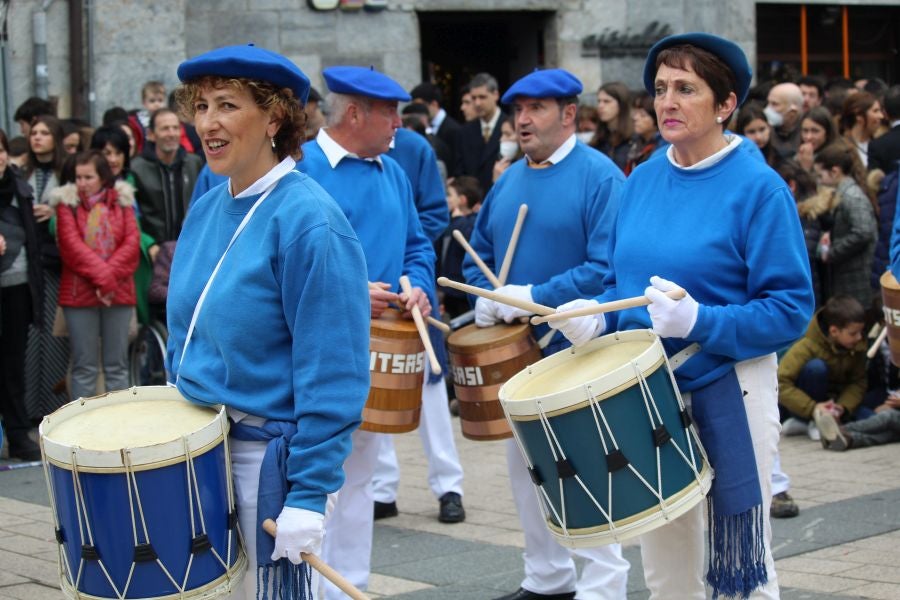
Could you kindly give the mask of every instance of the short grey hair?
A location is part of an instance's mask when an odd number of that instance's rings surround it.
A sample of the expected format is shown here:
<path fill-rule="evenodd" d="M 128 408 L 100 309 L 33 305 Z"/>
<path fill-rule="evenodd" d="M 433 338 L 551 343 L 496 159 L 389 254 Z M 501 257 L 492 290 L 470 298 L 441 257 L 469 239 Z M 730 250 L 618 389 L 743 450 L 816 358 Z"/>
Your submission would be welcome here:
<path fill-rule="evenodd" d="M 475 75 L 472 79 L 469 84 L 470 89 L 473 89 L 477 87 L 486 87 L 489 92 L 496 92 L 500 89 L 496 79 L 488 73 L 483 72 Z"/>
<path fill-rule="evenodd" d="M 326 125 L 330 127 L 338 125 L 342 122 L 350 104 L 353 103 L 359 105 L 364 112 L 368 112 L 372 106 L 369 97 L 330 92 L 326 96 L 325 102 L 326 106 Z"/>

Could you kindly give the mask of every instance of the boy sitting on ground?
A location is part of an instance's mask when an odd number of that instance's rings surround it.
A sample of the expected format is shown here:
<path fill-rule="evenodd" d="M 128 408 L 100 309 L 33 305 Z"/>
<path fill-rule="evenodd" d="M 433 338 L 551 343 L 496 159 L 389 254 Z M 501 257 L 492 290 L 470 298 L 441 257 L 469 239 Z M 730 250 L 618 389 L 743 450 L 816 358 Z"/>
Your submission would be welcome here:
<path fill-rule="evenodd" d="M 836 421 L 848 422 L 862 400 L 867 387 L 866 362 L 866 346 L 864 337 L 865 311 L 857 300 L 848 296 L 835 296 L 827 301 L 824 307 L 815 313 L 804 336 L 792 346 L 780 363 L 778 371 L 779 402 L 795 421 L 809 422 L 816 411 L 832 415 Z"/>

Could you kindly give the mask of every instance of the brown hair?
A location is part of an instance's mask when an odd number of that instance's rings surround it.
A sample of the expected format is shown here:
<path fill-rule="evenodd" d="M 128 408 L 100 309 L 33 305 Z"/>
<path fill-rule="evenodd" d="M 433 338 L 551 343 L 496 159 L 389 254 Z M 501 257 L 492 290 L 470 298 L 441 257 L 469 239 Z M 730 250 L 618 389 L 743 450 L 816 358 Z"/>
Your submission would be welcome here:
<path fill-rule="evenodd" d="M 599 86 L 597 93 L 604 92 L 615 100 L 618 105 L 618 114 L 615 120 L 614 130 L 598 118 L 598 128 L 591 145 L 598 148 L 603 142 L 608 142 L 613 148 L 629 141 L 633 133 L 633 123 L 631 115 L 630 90 L 623 82 L 612 81 Z"/>
<path fill-rule="evenodd" d="M 840 125 L 841 133 L 846 134 L 855 125 L 857 117 L 865 117 L 867 111 L 878 101 L 876 97 L 867 92 L 861 91 L 847 96 L 843 103 L 840 118 Z"/>
<path fill-rule="evenodd" d="M 93 164 L 102 183 L 103 187 L 111 187 L 115 184 L 115 179 L 106 159 L 100 151 L 96 150 L 89 150 L 78 153 L 75 157 L 74 162 L 76 167 L 84 165 Z"/>
<path fill-rule="evenodd" d="M 299 100 L 289 88 L 279 88 L 270 82 L 245 78 L 230 78 L 218 76 L 205 76 L 184 83 L 175 90 L 175 97 L 181 113 L 192 119 L 195 112 L 194 103 L 199 97 L 201 88 L 210 87 L 217 89 L 232 87 L 239 90 L 247 89 L 260 109 L 270 114 L 276 111 L 281 111 L 281 125 L 274 138 L 276 153 L 280 161 L 289 156 L 298 161 L 302 155 L 300 146 L 305 140 L 305 129 L 307 117 Z"/>
<path fill-rule="evenodd" d="M 866 171 L 855 148 L 841 142 L 837 142 L 829 145 L 820 150 L 815 156 L 814 163 L 820 165 L 826 169 L 838 167 L 845 176 L 851 177 L 868 197 L 877 217 L 879 213 L 879 207 L 876 199 L 869 189 L 866 179 Z"/>
<path fill-rule="evenodd" d="M 55 117 L 48 115 L 40 115 L 31 120 L 31 126 L 32 132 L 36 124 L 44 124 L 50 132 L 54 140 L 53 158 L 50 163 L 55 175 L 59 178 L 63 162 L 66 156 L 63 146 L 63 130 L 60 121 Z M 30 177 L 36 168 L 39 162 L 30 145 L 30 139 L 31 133 L 29 133 L 29 141 L 28 160 L 24 169 L 26 178 Z"/>
<path fill-rule="evenodd" d="M 462 175 L 451 179 L 446 185 L 453 188 L 459 196 L 465 196 L 467 206 L 471 209 L 481 203 L 483 198 L 483 194 L 480 183 L 476 177 Z"/>
<path fill-rule="evenodd" d="M 853 324 L 866 322 L 865 314 L 865 310 L 861 303 L 853 297 L 844 295 L 839 295 L 831 298 L 826 302 L 820 313 L 821 323 L 824 327 L 826 335 L 829 327 L 834 326 L 841 329 Z"/>
<path fill-rule="evenodd" d="M 711 88 L 714 98 L 714 107 L 724 104 L 732 92 L 736 94 L 737 84 L 735 74 L 718 56 L 706 50 L 689 44 L 685 44 L 663 49 L 656 58 L 656 71 L 663 64 L 669 67 L 684 70 L 692 69 Z M 723 130 L 729 119 L 725 118 L 722 124 Z"/>

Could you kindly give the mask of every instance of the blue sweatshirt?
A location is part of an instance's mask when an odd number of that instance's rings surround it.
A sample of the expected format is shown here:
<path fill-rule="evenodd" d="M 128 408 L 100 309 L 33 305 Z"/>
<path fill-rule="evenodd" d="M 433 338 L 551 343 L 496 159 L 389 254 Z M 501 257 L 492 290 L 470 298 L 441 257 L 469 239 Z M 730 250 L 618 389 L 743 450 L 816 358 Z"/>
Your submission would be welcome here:
<path fill-rule="evenodd" d="M 228 177 L 212 172 L 208 164 L 205 164 L 198 175 L 192 194 L 190 201 L 190 206 L 208 191 L 219 185 L 228 181 Z"/>
<path fill-rule="evenodd" d="M 296 421 L 299 429 L 289 445 L 288 476 L 292 486 L 285 504 L 324 513 L 327 494 L 338 490 L 344 481 L 342 465 L 351 448 L 350 435 L 359 425 L 369 386 L 368 354 L 369 306 L 364 257 L 359 241 L 336 203 L 310 177 L 293 171 L 284 176 L 258 208 L 227 255 L 207 294 L 182 365 L 181 357 L 190 320 L 202 290 L 241 220 L 260 196 L 234 199 L 222 185 L 197 200 L 189 212 L 180 235 L 171 271 L 167 311 L 169 332 L 166 369 L 184 397 L 201 404 L 220 403 L 268 419 Z"/>
<path fill-rule="evenodd" d="M 554 307 L 574 299 L 596 296 L 603 291 L 602 280 L 609 268 L 607 253 L 609 234 L 618 209 L 620 192 L 625 180 L 623 174 L 610 159 L 578 141 L 573 150 L 559 163 L 543 169 L 528 168 L 524 159 L 513 163 L 491 189 L 478 215 L 470 244 L 495 275 L 499 273 L 521 204 L 527 204 L 528 208 L 507 280 L 508 284 L 533 284 L 532 297 L 536 303 Z M 463 271 L 467 282 L 478 287 L 493 289 L 470 256 L 465 257 Z M 543 324 L 537 333 L 541 336 L 547 326 Z"/>
<path fill-rule="evenodd" d="M 408 177 L 394 159 L 381 155 L 381 165 L 376 161 L 345 157 L 333 169 L 321 148 L 315 140 L 303 145 L 303 160 L 297 164 L 297 169 L 309 174 L 337 201 L 359 238 L 366 258 L 369 281 L 379 281 L 391 284 L 394 292 L 399 292 L 399 277 L 408 274 L 413 287 L 420 287 L 427 293 L 434 287 L 434 250 L 422 229 L 413 199 L 412 189 Z"/>
<path fill-rule="evenodd" d="M 447 228 L 449 221 L 449 210 L 447 205 L 445 189 L 438 169 L 436 156 L 427 139 L 418 133 L 400 127 L 395 132 L 394 146 L 386 153 L 397 162 L 408 176 L 413 190 L 414 200 L 424 232 L 428 239 L 435 242 Z"/>
<path fill-rule="evenodd" d="M 678 169 L 668 159 L 650 160 L 634 170 L 624 186 L 618 217 L 610 239 L 611 268 L 604 283 L 606 290 L 597 300 L 601 302 L 642 295 L 653 274 L 681 285 L 700 305 L 696 324 L 687 339 L 664 339 L 667 354 L 672 355 L 690 343 L 698 342 L 703 349 L 674 373 L 682 391 L 695 390 L 723 375 L 734 363 L 780 350 L 802 336 L 813 312 L 814 301 L 804 237 L 793 197 L 785 182 L 758 158 L 758 151 L 753 143 L 747 140 L 711 167 L 694 171 Z M 607 314 L 607 331 L 652 327 L 646 306 Z"/>

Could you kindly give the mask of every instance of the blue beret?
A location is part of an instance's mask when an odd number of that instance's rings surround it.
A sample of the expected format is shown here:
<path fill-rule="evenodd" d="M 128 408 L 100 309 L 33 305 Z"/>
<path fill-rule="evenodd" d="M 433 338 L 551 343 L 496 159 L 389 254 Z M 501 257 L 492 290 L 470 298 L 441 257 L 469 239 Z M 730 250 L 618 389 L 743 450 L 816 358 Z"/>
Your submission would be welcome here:
<path fill-rule="evenodd" d="M 323 76 L 330 91 L 335 93 L 357 95 L 383 100 L 407 102 L 411 100 L 411 96 L 395 81 L 386 75 L 377 71 L 372 67 L 346 66 L 334 66 L 323 69 Z"/>
<path fill-rule="evenodd" d="M 715 55 L 727 65 L 734 74 L 736 82 L 735 92 L 739 105 L 744 102 L 748 94 L 752 77 L 752 69 L 742 49 L 735 43 L 726 39 L 707 33 L 695 32 L 666 37 L 656 43 L 650 50 L 645 63 L 643 73 L 643 80 L 645 88 L 651 96 L 655 96 L 656 61 L 659 53 L 664 49 L 680 45 L 692 45 L 703 49 Z"/>
<path fill-rule="evenodd" d="M 218 48 L 182 62 L 177 69 L 177 75 L 182 82 L 205 76 L 240 77 L 270 82 L 280 88 L 290 88 L 302 104 L 306 104 L 310 87 L 310 79 L 291 61 L 276 53 L 249 44 L 243 45 L 229 46 Z"/>
<path fill-rule="evenodd" d="M 583 85 L 579 79 L 567 71 L 560 69 L 552 69 L 540 70 L 536 70 L 518 80 L 506 91 L 501 100 L 505 105 L 511 102 L 517 97 L 522 96 L 534 98 L 563 98 L 576 96 L 583 91 Z"/>

